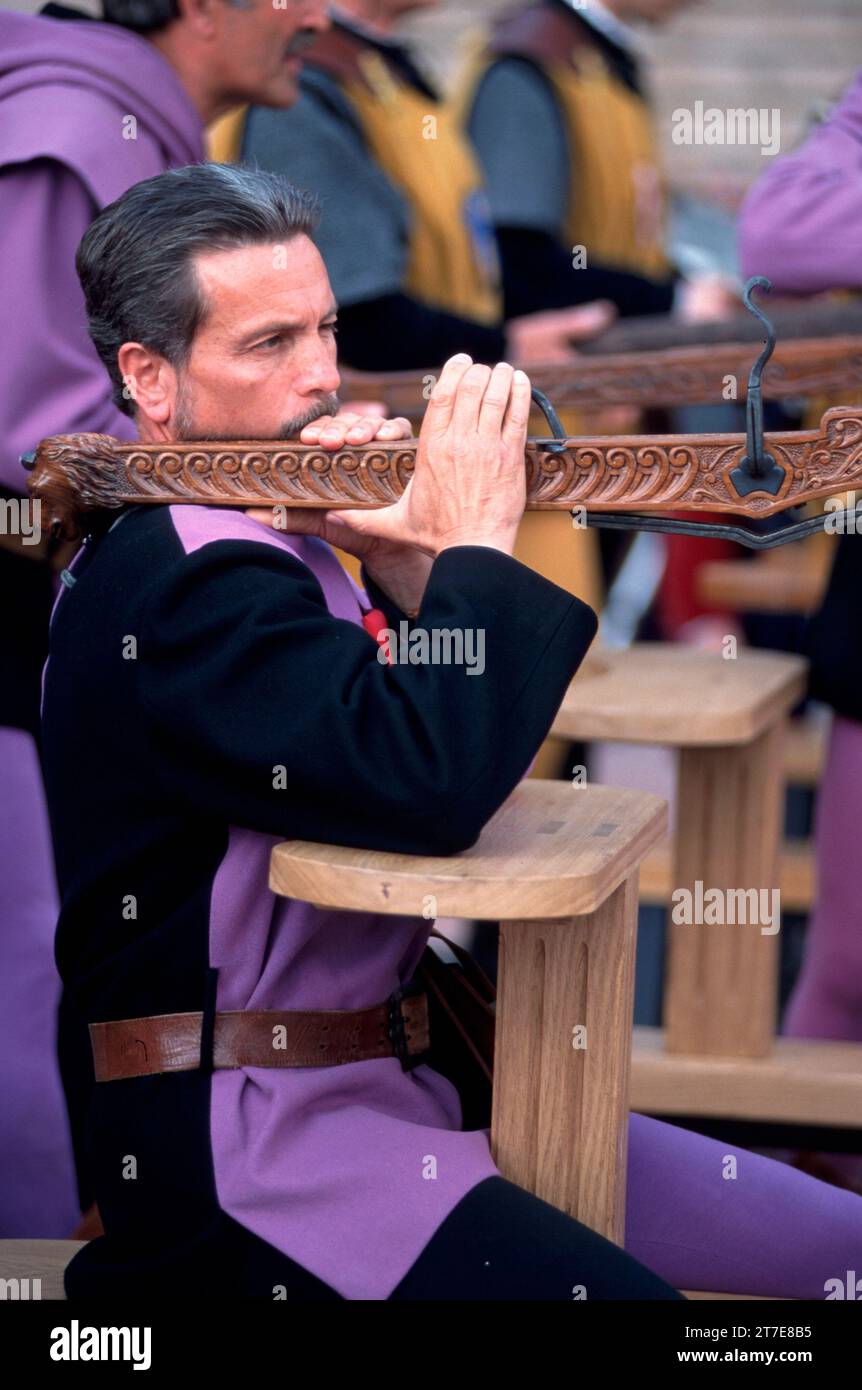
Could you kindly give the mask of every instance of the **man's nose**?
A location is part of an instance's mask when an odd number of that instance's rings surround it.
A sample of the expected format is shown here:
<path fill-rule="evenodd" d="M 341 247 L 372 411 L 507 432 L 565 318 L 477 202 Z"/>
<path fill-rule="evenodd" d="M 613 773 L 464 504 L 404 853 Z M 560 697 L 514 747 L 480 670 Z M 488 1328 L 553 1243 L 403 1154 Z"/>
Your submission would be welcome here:
<path fill-rule="evenodd" d="M 306 359 L 301 365 L 294 386 L 300 394 L 330 393 L 336 391 L 340 383 L 340 377 L 334 352 L 322 344 L 314 350 L 310 351 Z"/>

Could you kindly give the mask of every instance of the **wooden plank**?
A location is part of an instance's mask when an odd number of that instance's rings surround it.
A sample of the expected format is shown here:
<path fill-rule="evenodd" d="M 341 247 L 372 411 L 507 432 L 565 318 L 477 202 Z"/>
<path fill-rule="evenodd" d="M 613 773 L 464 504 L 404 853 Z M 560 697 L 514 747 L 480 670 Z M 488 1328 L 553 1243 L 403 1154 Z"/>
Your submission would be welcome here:
<path fill-rule="evenodd" d="M 785 840 L 779 849 L 778 885 L 781 891 L 781 912 L 809 912 L 815 900 L 816 890 L 816 861 L 812 842 L 808 840 Z M 642 904 L 652 906 L 666 906 L 671 902 L 672 882 L 672 848 L 670 842 L 665 842 L 652 849 L 642 862 L 639 877 L 640 888 L 639 899 Z"/>
<path fill-rule="evenodd" d="M 813 537 L 793 547 L 792 552 L 779 551 L 767 552 L 751 560 L 719 560 L 706 562 L 697 571 L 697 596 L 708 604 L 738 612 L 810 613 L 818 606 L 825 591 L 834 554 L 834 538 L 825 534 Z"/>
<path fill-rule="evenodd" d="M 417 856 L 370 851 L 298 841 L 283 842 L 272 851 L 269 883 L 275 893 L 334 908 L 422 916 L 428 898 L 434 898 L 435 915 L 491 920 L 563 918 L 594 911 L 637 866 L 644 854 L 667 833 L 667 802 L 652 794 L 617 788 L 573 786 L 567 782 L 531 780 L 523 782 L 486 826 L 474 848 L 456 856 Z"/>
<path fill-rule="evenodd" d="M 637 1026 L 634 1030 L 631 1082 L 631 1107 L 636 1111 L 659 1115 L 696 1115 L 706 1117 L 817 1125 L 862 1126 L 862 1044 L 777 1037 L 769 1057 L 757 1058 L 683 1055 L 666 1051 L 664 1030 Z"/>
<path fill-rule="evenodd" d="M 602 652 L 602 663 L 582 670 L 570 685 L 551 730 L 556 736 L 582 740 L 610 740 L 690 748 L 749 743 L 797 702 L 804 691 L 807 667 L 803 658 L 794 655 L 740 649 L 735 659 L 724 659 L 721 654 L 680 645 L 640 643 L 623 650 Z"/>

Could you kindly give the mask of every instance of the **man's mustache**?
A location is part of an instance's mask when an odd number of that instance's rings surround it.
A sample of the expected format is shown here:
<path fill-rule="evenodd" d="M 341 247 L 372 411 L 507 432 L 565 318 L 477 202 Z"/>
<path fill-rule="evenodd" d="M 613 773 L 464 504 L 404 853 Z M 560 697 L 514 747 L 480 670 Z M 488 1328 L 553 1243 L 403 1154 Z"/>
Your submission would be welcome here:
<path fill-rule="evenodd" d="M 282 423 L 278 438 L 291 439 L 297 437 L 303 428 L 325 415 L 335 415 L 340 407 L 340 400 L 334 392 L 322 396 L 302 414 Z"/>
<path fill-rule="evenodd" d="M 277 432 L 271 436 L 256 434 L 255 438 L 285 440 L 296 439 L 305 426 L 326 415 L 335 415 L 341 407 L 339 397 L 334 393 L 327 393 L 322 395 L 301 414 L 283 421 Z M 202 434 L 195 429 L 193 420 L 189 419 L 181 399 L 176 421 L 176 439 L 188 442 L 222 442 L 230 443 L 248 440 L 250 436 L 248 429 L 238 434 L 220 433 L 216 435 Z"/>

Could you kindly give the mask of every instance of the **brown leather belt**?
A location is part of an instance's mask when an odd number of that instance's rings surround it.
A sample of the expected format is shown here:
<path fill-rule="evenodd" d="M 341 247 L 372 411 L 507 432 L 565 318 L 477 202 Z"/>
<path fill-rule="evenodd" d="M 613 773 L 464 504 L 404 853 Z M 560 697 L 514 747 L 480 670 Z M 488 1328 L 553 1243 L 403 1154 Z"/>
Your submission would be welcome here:
<path fill-rule="evenodd" d="M 406 1071 L 430 1048 L 427 997 L 423 992 L 406 995 L 397 990 L 385 1003 L 363 1009 L 324 1011 L 227 1011 L 215 1013 L 212 1043 L 212 1068 L 223 1069 L 251 1066 L 270 1068 L 328 1066 L 397 1055 Z M 172 1014 L 89 1024 L 96 1082 L 201 1068 L 202 1012 Z"/>

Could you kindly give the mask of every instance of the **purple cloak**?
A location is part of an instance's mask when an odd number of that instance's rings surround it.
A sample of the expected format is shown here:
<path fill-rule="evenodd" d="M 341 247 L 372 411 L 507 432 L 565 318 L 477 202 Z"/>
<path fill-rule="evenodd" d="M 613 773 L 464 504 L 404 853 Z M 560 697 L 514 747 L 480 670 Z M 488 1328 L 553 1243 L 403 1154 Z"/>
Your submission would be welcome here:
<path fill-rule="evenodd" d="M 60 20 L 0 13 L 0 300 L 4 329 L 0 340 L 0 485 L 23 493 L 26 475 L 17 460 L 43 437 L 57 432 L 102 431 L 131 439 L 134 423 L 112 404 L 109 380 L 87 335 L 82 294 L 74 268 L 76 246 L 97 212 L 136 182 L 169 168 L 204 159 L 202 123 L 177 75 L 151 43 L 123 28 L 86 20 Z M 0 1236 L 65 1237 L 79 1219 L 75 1179 L 55 1051 L 56 1007 L 60 988 L 52 953 L 57 904 L 44 798 L 32 736 L 19 729 L 0 730 L 0 989 L 3 997 L 0 1078 Z M 1 598 L 11 606 L 17 597 L 10 591 Z"/>

